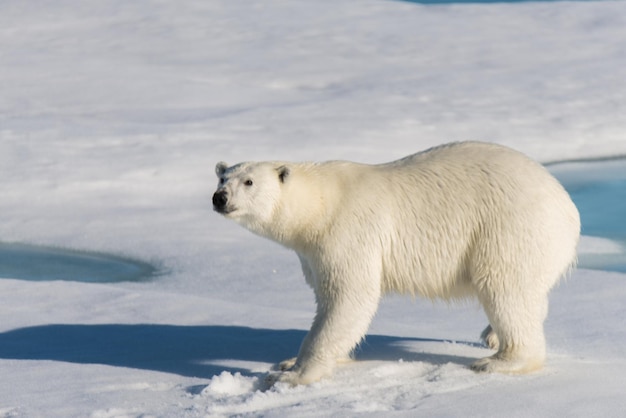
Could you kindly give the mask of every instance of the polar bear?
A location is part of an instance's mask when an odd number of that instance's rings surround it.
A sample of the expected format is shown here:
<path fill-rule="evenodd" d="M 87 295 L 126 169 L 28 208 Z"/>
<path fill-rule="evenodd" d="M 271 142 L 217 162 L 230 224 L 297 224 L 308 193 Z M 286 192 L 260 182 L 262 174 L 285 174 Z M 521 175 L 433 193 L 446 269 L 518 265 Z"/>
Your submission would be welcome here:
<path fill-rule="evenodd" d="M 481 336 L 496 353 L 473 363 L 470 368 L 481 372 L 526 373 L 542 368 L 545 357 L 544 321 L 548 307 L 548 292 L 575 263 L 580 229 L 579 213 L 566 191 L 544 167 L 518 152 L 499 145 L 476 142 L 461 142 L 436 147 L 386 164 L 370 165 L 341 161 L 316 163 L 246 162 L 230 166 L 220 161 L 215 168 L 220 183 L 213 197 L 214 210 L 251 231 L 294 250 L 298 255 L 306 281 L 314 290 L 317 306 L 316 315 L 295 359 L 281 363 L 281 371 L 269 380 L 287 382 L 292 385 L 309 384 L 331 375 L 338 362 L 347 359 L 365 334 L 383 295 L 390 292 L 444 299 L 478 298 L 490 322 Z"/>

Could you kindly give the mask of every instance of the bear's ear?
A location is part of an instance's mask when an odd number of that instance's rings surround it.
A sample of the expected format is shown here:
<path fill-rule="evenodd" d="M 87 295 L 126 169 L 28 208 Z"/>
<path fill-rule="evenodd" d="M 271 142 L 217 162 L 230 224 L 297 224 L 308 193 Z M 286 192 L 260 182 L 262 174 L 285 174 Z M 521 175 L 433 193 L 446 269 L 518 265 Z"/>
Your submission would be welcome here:
<path fill-rule="evenodd" d="M 228 164 L 222 161 L 220 162 L 218 162 L 215 168 L 216 175 L 219 177 L 221 177 L 228 167 Z"/>
<path fill-rule="evenodd" d="M 284 183 L 285 183 L 287 177 L 289 176 L 290 172 L 289 168 L 285 166 L 280 166 L 282 167 L 277 168 L 278 175 L 281 182 Z"/>

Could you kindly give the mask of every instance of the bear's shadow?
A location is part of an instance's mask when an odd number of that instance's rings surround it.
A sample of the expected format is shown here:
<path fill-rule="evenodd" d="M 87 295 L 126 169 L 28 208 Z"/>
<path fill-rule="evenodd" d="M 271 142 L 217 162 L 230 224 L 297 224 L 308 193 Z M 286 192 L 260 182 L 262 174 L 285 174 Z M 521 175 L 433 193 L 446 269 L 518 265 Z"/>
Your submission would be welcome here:
<path fill-rule="evenodd" d="M 0 334 L 0 359 L 49 360 L 83 364 L 100 364 L 173 373 L 190 377 L 209 378 L 225 371 L 247 375 L 253 374 L 248 369 L 227 366 L 229 361 L 275 363 L 295 355 L 307 331 L 290 329 L 284 330 L 260 329 L 236 326 L 189 326 L 146 324 L 108 324 L 94 325 L 72 324 L 52 324 L 11 330 Z M 423 361 L 435 364 L 454 363 L 468 365 L 473 359 L 444 354 L 412 352 L 405 348 L 412 342 L 423 342 L 446 343 L 442 340 L 372 335 L 368 335 L 364 343 L 360 345 L 356 357 L 360 360 L 392 360 Z M 457 344 L 480 346 L 476 343 L 457 342 Z"/>

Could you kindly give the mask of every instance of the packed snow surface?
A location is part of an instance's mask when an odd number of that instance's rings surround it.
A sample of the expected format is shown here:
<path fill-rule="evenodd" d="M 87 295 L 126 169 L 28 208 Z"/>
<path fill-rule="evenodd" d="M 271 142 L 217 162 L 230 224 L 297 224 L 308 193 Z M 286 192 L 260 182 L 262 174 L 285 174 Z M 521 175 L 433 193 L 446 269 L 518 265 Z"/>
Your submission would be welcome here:
<path fill-rule="evenodd" d="M 626 155 L 626 3 L 618 1 L 428 4 L 383 0 L 262 1 L 192 0 L 183 2 L 100 0 L 86 2 L 33 0 L 0 2 L 0 243 L 94 252 L 144 263 L 164 273 L 146 282 L 84 283 L 60 276 L 37 282 L 6 273 L 0 282 L 0 417 L 86 417 L 321 416 L 556 416 L 621 416 L 626 408 L 626 279 L 622 273 L 580 268 L 551 293 L 551 309 L 546 325 L 549 358 L 545 370 L 528 376 L 478 375 L 466 368 L 474 359 L 490 354 L 477 340 L 487 321 L 477 304 L 450 305 L 394 296 L 386 297 L 354 362 L 341 366 L 334 377 L 306 387 L 263 389 L 263 377 L 275 363 L 294 355 L 313 318 L 314 302 L 293 253 L 250 234 L 212 212 L 210 197 L 217 183 L 212 170 L 217 161 L 348 159 L 368 163 L 385 162 L 450 140 L 486 140 L 512 146 L 543 162 Z M 623 254 L 623 237 L 587 234 L 581 242 L 581 254 Z"/>

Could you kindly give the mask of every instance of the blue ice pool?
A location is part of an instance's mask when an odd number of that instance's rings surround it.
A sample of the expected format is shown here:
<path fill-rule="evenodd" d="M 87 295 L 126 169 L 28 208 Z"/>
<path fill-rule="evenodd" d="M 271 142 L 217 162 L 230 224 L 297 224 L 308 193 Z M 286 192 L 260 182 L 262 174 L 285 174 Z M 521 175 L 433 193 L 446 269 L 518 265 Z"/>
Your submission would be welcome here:
<path fill-rule="evenodd" d="M 99 283 L 133 281 L 137 282 L 150 280 L 158 275 L 158 270 L 150 264 L 117 256 L 98 253 L 24 244 L 6 243 L 0 243 L 0 278 L 10 278 L 37 281 L 61 280 Z"/>
<path fill-rule="evenodd" d="M 579 250 L 579 267 L 626 272 L 626 158 L 558 163 L 547 166 L 550 170 L 562 183 L 568 191 L 579 210 L 581 217 L 581 232 L 583 236 Z"/>

